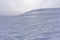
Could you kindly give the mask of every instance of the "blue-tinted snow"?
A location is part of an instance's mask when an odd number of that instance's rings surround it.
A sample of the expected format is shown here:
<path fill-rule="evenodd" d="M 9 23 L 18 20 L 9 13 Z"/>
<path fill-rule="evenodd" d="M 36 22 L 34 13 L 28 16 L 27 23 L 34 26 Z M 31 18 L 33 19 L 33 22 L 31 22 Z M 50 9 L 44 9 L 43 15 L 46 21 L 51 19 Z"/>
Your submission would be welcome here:
<path fill-rule="evenodd" d="M 60 40 L 60 8 L 52 8 L 50 9 L 43 9 L 33 10 L 24 14 L 23 14 L 19 16 L 15 16 L 17 17 L 13 16 L 14 17 L 11 16 L 12 17 L 8 16 L 0 16 L 0 40 Z"/>

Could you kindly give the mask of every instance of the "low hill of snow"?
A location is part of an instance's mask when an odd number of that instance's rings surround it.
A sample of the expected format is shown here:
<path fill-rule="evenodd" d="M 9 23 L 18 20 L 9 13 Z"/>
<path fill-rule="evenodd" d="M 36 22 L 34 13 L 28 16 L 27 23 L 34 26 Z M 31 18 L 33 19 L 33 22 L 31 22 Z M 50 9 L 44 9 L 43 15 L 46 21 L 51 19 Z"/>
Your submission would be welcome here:
<path fill-rule="evenodd" d="M 45 9 L 38 9 L 27 12 L 24 14 L 17 16 L 12 17 L 11 15 L 11 17 L 5 16 L 0 16 L 0 40 L 60 40 L 60 8 L 47 8 Z"/>

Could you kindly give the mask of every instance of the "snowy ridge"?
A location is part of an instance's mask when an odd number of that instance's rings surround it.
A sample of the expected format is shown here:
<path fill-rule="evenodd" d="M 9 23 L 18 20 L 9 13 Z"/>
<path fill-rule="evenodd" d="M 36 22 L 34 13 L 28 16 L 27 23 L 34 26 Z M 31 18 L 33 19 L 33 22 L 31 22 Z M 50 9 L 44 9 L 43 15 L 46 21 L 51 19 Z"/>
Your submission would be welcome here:
<path fill-rule="evenodd" d="M 53 8 L 49 9 L 40 9 L 31 11 L 26 13 L 19 16 L 13 17 L 0 17 L 0 40 L 60 40 L 60 8 Z"/>

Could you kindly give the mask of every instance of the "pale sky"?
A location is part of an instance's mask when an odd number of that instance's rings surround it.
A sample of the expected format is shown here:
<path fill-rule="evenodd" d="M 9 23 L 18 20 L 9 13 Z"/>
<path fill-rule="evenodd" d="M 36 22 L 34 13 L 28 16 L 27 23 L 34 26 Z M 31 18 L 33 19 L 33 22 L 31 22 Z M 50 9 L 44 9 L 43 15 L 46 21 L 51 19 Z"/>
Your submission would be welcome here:
<path fill-rule="evenodd" d="M 53 8 L 60 7 L 60 0 L 0 0 L 0 15 L 19 15 L 25 12 L 36 9 L 47 8 Z"/>

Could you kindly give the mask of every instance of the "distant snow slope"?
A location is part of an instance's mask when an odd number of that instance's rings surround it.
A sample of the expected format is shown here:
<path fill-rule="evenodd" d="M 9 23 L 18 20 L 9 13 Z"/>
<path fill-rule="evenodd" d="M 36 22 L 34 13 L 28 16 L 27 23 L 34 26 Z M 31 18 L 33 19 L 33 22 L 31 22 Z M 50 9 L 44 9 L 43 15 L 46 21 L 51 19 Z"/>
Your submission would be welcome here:
<path fill-rule="evenodd" d="M 10 16 L 12 17 L 8 16 L 10 17 L 6 16 L 0 16 L 0 40 L 60 40 L 60 8 L 48 8 L 44 9 L 41 9 L 33 10 L 29 12 L 26 12 L 26 13 L 19 16 L 12 16 L 14 17 Z"/>

